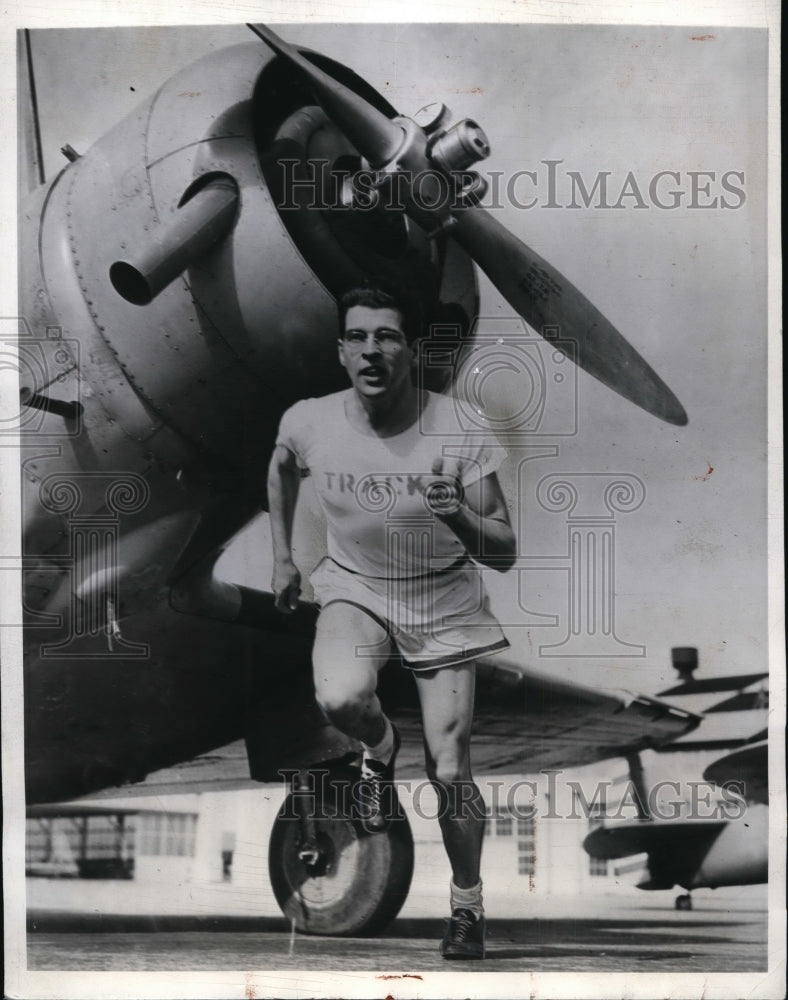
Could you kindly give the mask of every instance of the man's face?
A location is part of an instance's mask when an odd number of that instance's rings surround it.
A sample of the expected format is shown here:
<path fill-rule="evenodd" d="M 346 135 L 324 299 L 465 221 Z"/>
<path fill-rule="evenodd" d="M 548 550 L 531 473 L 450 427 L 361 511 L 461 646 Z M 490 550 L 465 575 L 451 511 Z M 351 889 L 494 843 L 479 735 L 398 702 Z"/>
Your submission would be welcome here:
<path fill-rule="evenodd" d="M 403 321 L 399 310 L 390 308 L 372 308 L 358 304 L 350 308 L 345 316 L 345 330 L 339 341 L 339 360 L 347 371 L 354 389 L 361 395 L 368 398 L 376 398 L 399 393 L 410 381 L 411 364 L 416 352 L 408 345 L 403 329 Z"/>

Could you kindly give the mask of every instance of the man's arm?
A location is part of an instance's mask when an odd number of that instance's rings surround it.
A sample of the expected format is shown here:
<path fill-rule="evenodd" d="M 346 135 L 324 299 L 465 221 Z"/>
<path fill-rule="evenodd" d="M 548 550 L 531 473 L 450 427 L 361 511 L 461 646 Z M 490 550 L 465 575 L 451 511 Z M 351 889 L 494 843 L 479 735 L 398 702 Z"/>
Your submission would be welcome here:
<path fill-rule="evenodd" d="M 505 501 L 496 473 L 493 472 L 470 484 L 464 490 L 464 497 L 455 510 L 446 513 L 436 510 L 436 514 L 455 534 L 473 558 L 484 565 L 502 572 L 512 568 L 516 559 L 516 540 L 510 521 Z M 445 476 L 443 458 L 438 458 L 433 466 L 433 474 Z"/>
<path fill-rule="evenodd" d="M 276 600 L 276 608 L 286 614 L 295 610 L 300 592 L 300 574 L 293 561 L 292 554 L 292 529 L 295 509 L 300 483 L 300 472 L 294 454 L 283 445 L 276 445 L 269 465 L 267 485 L 274 565 L 273 570 L 272 587 Z"/>

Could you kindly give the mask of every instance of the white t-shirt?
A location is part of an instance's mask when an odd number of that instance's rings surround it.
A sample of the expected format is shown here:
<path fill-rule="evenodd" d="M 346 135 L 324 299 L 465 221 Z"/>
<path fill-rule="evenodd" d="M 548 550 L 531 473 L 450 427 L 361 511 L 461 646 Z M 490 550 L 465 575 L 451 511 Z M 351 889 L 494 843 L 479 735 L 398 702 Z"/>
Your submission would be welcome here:
<path fill-rule="evenodd" d="M 409 429 L 388 438 L 358 431 L 346 418 L 345 403 L 354 390 L 350 389 L 326 396 L 299 401 L 283 414 L 276 443 L 292 451 L 300 467 L 310 473 L 327 522 L 327 549 L 329 557 L 349 570 L 369 576 L 384 578 L 414 577 L 449 565 L 463 556 L 465 549 L 450 528 L 432 513 L 425 502 L 424 489 L 437 478 L 431 472 L 435 458 L 444 455 L 444 468 L 452 467 L 464 488 L 496 470 L 505 456 L 503 450 L 495 445 L 490 435 L 475 429 L 465 431 L 459 423 L 454 399 L 430 392 L 421 416 Z"/>

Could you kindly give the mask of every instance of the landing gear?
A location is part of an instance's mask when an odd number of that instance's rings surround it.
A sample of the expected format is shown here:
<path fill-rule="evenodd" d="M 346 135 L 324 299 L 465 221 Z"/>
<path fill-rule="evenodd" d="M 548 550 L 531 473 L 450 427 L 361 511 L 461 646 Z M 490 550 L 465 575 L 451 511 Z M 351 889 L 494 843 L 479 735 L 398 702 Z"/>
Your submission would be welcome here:
<path fill-rule="evenodd" d="M 407 896 L 413 871 L 414 855 L 412 835 L 408 821 L 397 801 L 395 815 L 387 831 L 369 835 L 354 816 L 352 790 L 359 772 L 352 772 L 347 776 L 323 775 L 324 781 L 302 775 L 285 802 L 273 826 L 269 847 L 269 871 L 272 888 L 282 910 L 300 932 L 321 935 L 357 936 L 372 934 L 381 929 L 397 915 Z"/>
<path fill-rule="evenodd" d="M 692 897 L 688 892 L 687 894 L 682 894 L 676 897 L 675 902 L 675 909 L 681 911 L 691 911 L 693 908 Z"/>

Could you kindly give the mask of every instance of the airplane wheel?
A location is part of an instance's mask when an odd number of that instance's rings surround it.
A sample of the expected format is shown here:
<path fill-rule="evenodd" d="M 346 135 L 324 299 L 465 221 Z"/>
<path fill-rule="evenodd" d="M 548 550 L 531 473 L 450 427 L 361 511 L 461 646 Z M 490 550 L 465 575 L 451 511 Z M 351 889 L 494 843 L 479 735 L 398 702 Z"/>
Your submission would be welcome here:
<path fill-rule="evenodd" d="M 675 902 L 675 909 L 682 911 L 690 911 L 693 907 L 691 895 L 687 894 L 683 894 L 676 897 Z"/>
<path fill-rule="evenodd" d="M 303 822 L 298 815 L 294 794 L 289 796 L 273 825 L 269 846 L 269 875 L 274 894 L 286 917 L 294 921 L 298 932 L 319 935 L 356 936 L 372 934 L 381 929 L 395 917 L 406 899 L 412 876 L 414 860 L 413 838 L 408 821 L 397 802 L 398 815 L 385 832 L 370 834 L 340 806 L 336 786 L 329 784 L 323 809 L 315 809 L 312 843 L 306 843 Z"/>

